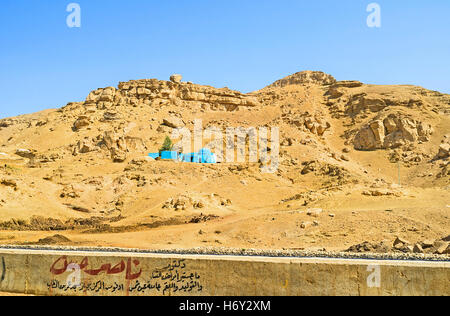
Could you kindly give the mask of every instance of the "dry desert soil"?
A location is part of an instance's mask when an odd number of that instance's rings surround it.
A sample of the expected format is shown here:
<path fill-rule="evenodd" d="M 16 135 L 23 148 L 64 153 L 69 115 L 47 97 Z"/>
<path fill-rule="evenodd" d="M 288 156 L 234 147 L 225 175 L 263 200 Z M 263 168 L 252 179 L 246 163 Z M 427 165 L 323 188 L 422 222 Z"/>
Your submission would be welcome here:
<path fill-rule="evenodd" d="M 84 102 L 72 102 L 61 108 L 0 120 L 0 245 L 48 245 L 158 249 L 179 249 L 201 247 L 217 247 L 245 249 L 324 250 L 328 251 L 426 253 L 449 257 L 450 208 L 450 95 L 410 85 L 385 86 L 364 84 L 357 81 L 337 81 L 330 75 L 319 72 L 305 71 L 286 77 L 261 90 L 246 94 L 224 88 L 219 89 L 182 81 L 175 75 L 169 82 L 152 79 L 131 81 L 92 91 Z M 194 129 L 194 120 L 201 120 L 204 129 L 214 127 L 224 132 L 229 127 L 255 128 L 278 127 L 280 135 L 279 165 L 273 174 L 260 172 L 266 161 L 237 163 L 199 164 L 152 160 L 147 153 L 158 151 L 166 136 L 170 136 L 174 128 Z M 204 137 L 202 146 L 211 148 L 220 156 L 220 140 Z M 251 136 L 241 136 L 249 147 Z M 268 149 L 277 148 L 269 139 Z"/>

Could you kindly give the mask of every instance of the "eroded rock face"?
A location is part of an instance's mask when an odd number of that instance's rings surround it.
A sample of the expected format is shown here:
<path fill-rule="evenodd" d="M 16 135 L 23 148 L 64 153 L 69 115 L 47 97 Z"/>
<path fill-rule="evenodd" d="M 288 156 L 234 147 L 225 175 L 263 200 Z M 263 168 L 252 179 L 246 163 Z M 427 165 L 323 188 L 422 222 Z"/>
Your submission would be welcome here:
<path fill-rule="evenodd" d="M 445 159 L 450 157 L 450 139 L 447 138 L 439 147 L 439 151 L 437 157 L 439 159 Z"/>
<path fill-rule="evenodd" d="M 180 118 L 176 117 L 170 117 L 163 119 L 162 125 L 165 126 L 172 128 L 181 128 L 185 126 L 185 125 L 184 121 Z"/>
<path fill-rule="evenodd" d="M 354 139 L 354 143 L 355 149 L 360 150 L 392 149 L 400 147 L 409 143 L 426 142 L 430 140 L 430 136 L 434 133 L 433 129 L 430 125 L 413 119 L 400 113 L 394 113 L 386 116 L 380 115 L 374 120 L 360 130 Z"/>
<path fill-rule="evenodd" d="M 79 130 L 90 125 L 91 123 L 91 122 L 87 116 L 80 116 L 74 123 L 74 128 L 75 130 Z"/>
<path fill-rule="evenodd" d="M 322 119 L 309 117 L 305 119 L 305 125 L 306 127 L 310 132 L 319 136 L 323 136 L 324 134 L 331 126 L 329 122 L 324 122 Z"/>
<path fill-rule="evenodd" d="M 23 157 L 21 158 L 34 159 L 36 157 L 37 153 L 35 150 L 23 149 L 17 149 L 15 153 L 18 156 Z"/>
<path fill-rule="evenodd" d="M 108 87 L 106 88 L 101 88 L 91 92 L 88 96 L 86 100 L 86 102 L 91 103 L 96 103 L 101 101 L 106 102 L 112 102 L 116 100 L 117 90 L 116 88 L 112 87 Z"/>
<path fill-rule="evenodd" d="M 137 137 L 126 136 L 125 133 L 121 133 L 113 131 L 108 131 L 104 133 L 102 141 L 99 144 L 99 146 L 109 151 L 111 158 L 114 162 L 120 163 L 126 161 L 129 152 L 146 152 L 147 148 L 144 142 L 141 138 Z M 97 150 L 88 147 L 90 151 Z M 90 146 L 89 142 L 86 146 Z"/>
<path fill-rule="evenodd" d="M 77 155 L 78 153 L 82 154 L 87 153 L 94 151 L 98 149 L 96 146 L 95 142 L 91 139 L 87 137 L 87 138 L 84 139 L 79 141 L 75 147 L 73 153 L 73 155 Z"/>
<path fill-rule="evenodd" d="M 232 205 L 232 200 L 223 198 L 216 194 L 209 195 L 189 194 L 183 194 L 175 197 L 171 198 L 164 203 L 162 207 L 164 209 L 168 209 L 172 210 L 181 211 L 196 209 L 202 209 L 206 207 L 211 207 L 215 208 L 222 207 L 227 207 Z"/>
<path fill-rule="evenodd" d="M 343 81 L 339 81 L 333 84 L 332 87 L 333 88 L 355 88 L 360 87 L 364 85 L 362 82 L 353 80 L 347 80 Z"/>
<path fill-rule="evenodd" d="M 304 72 L 299 72 L 277 81 L 268 87 L 271 88 L 280 88 L 291 85 L 303 85 L 307 84 L 324 85 L 330 85 L 336 83 L 336 79 L 330 75 L 323 72 L 315 71 L 302 71 Z"/>
<path fill-rule="evenodd" d="M 346 106 L 346 114 L 353 116 L 366 112 L 370 112 L 374 113 L 379 112 L 386 108 L 391 107 L 421 108 L 425 104 L 423 100 L 419 98 L 403 98 L 392 96 L 386 96 L 382 97 L 378 95 L 368 95 L 364 93 L 353 95 Z"/>
<path fill-rule="evenodd" d="M 141 152 L 143 152 L 147 150 L 147 145 L 146 147 L 145 143 L 142 138 L 126 136 L 125 139 L 126 144 L 127 148 L 128 151 Z"/>
<path fill-rule="evenodd" d="M 190 83 L 182 83 L 180 75 L 175 75 L 171 77 L 171 81 L 162 81 L 155 79 L 148 79 L 125 82 L 120 83 L 118 89 L 111 87 L 96 90 L 91 92 L 84 103 L 84 107 L 89 107 L 94 106 L 98 109 L 109 109 L 115 106 L 155 106 L 167 104 L 182 105 L 189 106 L 190 103 L 200 105 L 207 105 L 212 110 L 224 108 L 231 111 L 243 106 L 251 107 L 259 105 L 258 99 L 254 96 L 231 90 L 227 88 L 217 89 L 212 87 L 197 85 Z"/>
<path fill-rule="evenodd" d="M 12 120 L 8 119 L 4 119 L 0 120 L 0 128 L 6 128 L 12 125 L 13 125 Z"/>
<path fill-rule="evenodd" d="M 356 88 L 363 86 L 363 83 L 358 81 L 339 81 L 331 85 L 329 90 L 327 94 L 332 98 L 339 98 L 345 94 L 345 89 Z"/>
<path fill-rule="evenodd" d="M 182 75 L 176 74 L 175 74 L 170 77 L 170 81 L 176 83 L 181 83 L 182 79 Z"/>
<path fill-rule="evenodd" d="M 313 115 L 307 112 L 295 116 L 290 113 L 283 114 L 282 118 L 285 122 L 295 126 L 301 130 L 306 131 L 319 136 L 323 136 L 331 127 L 330 123 L 325 121 L 318 115 Z"/>
<path fill-rule="evenodd" d="M 109 131 L 104 133 L 103 142 L 107 149 L 110 151 L 112 160 L 115 162 L 123 162 L 126 160 L 127 156 L 127 146 L 126 142 L 125 137 L 118 134 L 112 131 Z"/>

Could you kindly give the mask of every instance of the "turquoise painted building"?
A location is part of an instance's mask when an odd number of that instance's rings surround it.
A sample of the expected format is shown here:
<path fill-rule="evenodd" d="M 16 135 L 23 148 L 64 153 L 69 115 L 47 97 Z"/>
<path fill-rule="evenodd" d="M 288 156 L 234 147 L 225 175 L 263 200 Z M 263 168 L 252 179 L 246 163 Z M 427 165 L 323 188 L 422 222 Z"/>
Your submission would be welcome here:
<path fill-rule="evenodd" d="M 210 149 L 204 148 L 199 151 L 200 152 L 194 153 L 190 153 L 184 154 L 173 151 L 164 151 L 160 153 L 151 153 L 147 155 L 154 159 L 159 158 L 159 157 L 163 160 L 169 160 L 186 162 L 191 163 L 201 163 L 206 164 L 213 163 L 217 163 L 217 156 L 213 153 L 212 153 Z"/>
<path fill-rule="evenodd" d="M 178 153 L 175 151 L 162 151 L 161 154 L 161 159 L 164 160 L 178 160 Z"/>

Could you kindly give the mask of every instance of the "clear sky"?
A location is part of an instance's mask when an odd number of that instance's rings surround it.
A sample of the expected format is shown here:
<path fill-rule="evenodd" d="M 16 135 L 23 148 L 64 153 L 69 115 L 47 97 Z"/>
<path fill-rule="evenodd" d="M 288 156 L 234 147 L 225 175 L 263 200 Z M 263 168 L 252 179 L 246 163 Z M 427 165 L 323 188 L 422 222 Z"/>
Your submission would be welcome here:
<path fill-rule="evenodd" d="M 1 0 L 0 8 L 0 118 L 64 106 L 67 102 L 84 100 L 90 91 L 100 87 L 117 86 L 119 81 L 148 78 L 168 79 L 172 73 L 181 73 L 186 81 L 249 92 L 262 88 L 276 80 L 301 70 L 320 70 L 331 74 L 339 80 L 356 80 L 377 84 L 417 84 L 433 90 L 450 93 L 450 0 L 378 0 L 381 10 L 381 28 L 368 28 L 366 21 L 369 14 L 365 9 L 374 0 L 225 0 Z M 73 1 L 81 6 L 81 28 L 68 28 L 66 7 Z"/>

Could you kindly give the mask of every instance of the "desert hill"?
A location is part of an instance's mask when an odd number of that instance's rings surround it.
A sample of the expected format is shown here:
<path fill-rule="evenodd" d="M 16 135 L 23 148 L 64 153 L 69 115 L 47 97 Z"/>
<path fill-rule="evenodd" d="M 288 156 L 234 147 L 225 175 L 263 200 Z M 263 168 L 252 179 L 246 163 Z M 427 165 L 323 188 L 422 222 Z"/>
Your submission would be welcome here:
<path fill-rule="evenodd" d="M 342 250 L 365 241 L 375 244 L 401 237 L 413 244 L 429 239 L 437 240 L 449 235 L 450 173 L 450 96 L 415 86 L 387 86 L 367 85 L 357 81 L 338 81 L 326 73 L 307 71 L 289 76 L 253 93 L 245 94 L 225 88 L 219 89 L 182 81 L 181 76 L 173 76 L 169 82 L 151 79 L 122 82 L 116 87 L 101 88 L 91 92 L 83 103 L 69 103 L 63 108 L 0 120 L 0 243 L 34 242 L 48 235 L 50 230 L 62 231 L 74 244 L 153 248 L 215 246 L 246 248 L 293 248 Z M 158 150 L 166 137 L 177 127 L 194 128 L 194 120 L 201 119 L 204 128 L 215 126 L 224 131 L 228 127 L 278 127 L 280 131 L 280 164 L 277 172 L 270 174 L 260 173 L 260 163 L 225 163 L 205 165 L 152 160 L 145 156 Z M 398 251 L 414 251 L 405 246 Z"/>

